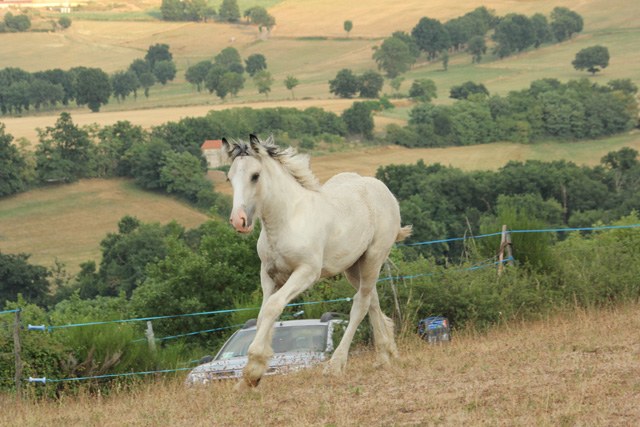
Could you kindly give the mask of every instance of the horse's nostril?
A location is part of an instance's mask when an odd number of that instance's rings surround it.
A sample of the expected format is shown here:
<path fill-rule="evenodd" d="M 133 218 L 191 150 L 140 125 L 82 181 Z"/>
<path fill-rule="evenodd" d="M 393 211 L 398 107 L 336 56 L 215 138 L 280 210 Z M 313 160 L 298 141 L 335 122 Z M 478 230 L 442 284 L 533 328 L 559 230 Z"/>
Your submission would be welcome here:
<path fill-rule="evenodd" d="M 243 217 L 242 222 L 242 227 L 245 228 L 246 226 L 246 221 Z"/>

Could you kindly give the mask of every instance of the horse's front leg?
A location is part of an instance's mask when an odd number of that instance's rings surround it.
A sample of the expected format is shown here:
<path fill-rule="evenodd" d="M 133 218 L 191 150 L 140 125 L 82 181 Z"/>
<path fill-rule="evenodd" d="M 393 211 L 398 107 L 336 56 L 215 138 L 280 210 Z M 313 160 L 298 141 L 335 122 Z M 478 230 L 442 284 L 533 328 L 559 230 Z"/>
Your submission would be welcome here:
<path fill-rule="evenodd" d="M 268 368 L 268 363 L 270 356 L 268 353 L 271 348 L 271 344 L 270 340 L 274 323 L 282 313 L 285 306 L 292 300 L 315 283 L 319 277 L 320 269 L 309 266 L 303 266 L 295 270 L 291 275 L 287 282 L 276 292 L 263 302 L 262 308 L 259 317 L 259 326 L 254 340 L 250 346 L 248 352 L 248 362 L 243 371 L 243 381 L 237 388 L 245 388 L 249 386 L 253 387 L 257 386 L 260 380 Z"/>
<path fill-rule="evenodd" d="M 266 303 L 274 292 L 276 287 L 276 285 L 272 278 L 268 275 L 264 262 L 261 266 L 261 282 L 263 297 L 260 311 L 258 315 L 257 322 L 257 330 L 260 330 L 262 321 L 262 315 Z M 273 357 L 273 351 L 271 346 L 273 331 L 273 327 L 268 327 L 267 340 L 265 352 L 268 360 Z"/>

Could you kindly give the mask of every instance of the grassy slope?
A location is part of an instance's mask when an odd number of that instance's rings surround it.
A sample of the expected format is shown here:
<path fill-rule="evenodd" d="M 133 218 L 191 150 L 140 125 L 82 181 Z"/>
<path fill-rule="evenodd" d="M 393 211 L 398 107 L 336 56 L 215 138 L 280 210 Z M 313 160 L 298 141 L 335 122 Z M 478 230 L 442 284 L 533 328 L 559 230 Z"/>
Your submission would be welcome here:
<path fill-rule="evenodd" d="M 373 358 L 369 352 L 352 355 L 344 378 L 321 376 L 321 367 L 285 376 L 265 378 L 254 393 L 239 396 L 232 392 L 233 382 L 222 382 L 205 389 L 184 391 L 183 384 L 184 373 L 175 379 L 158 380 L 134 389 L 116 390 L 108 396 L 68 396 L 57 402 L 14 402 L 11 397 L 0 396 L 4 418 L 24 426 L 57 425 L 90 425 L 113 426 L 125 425 L 226 426 L 244 425 L 261 426 L 303 426 L 464 425 L 638 425 L 640 421 L 640 381 L 638 374 L 640 352 L 637 331 L 640 326 L 640 306 L 633 305 L 610 311 L 583 311 L 546 317 L 536 322 L 499 327 L 485 335 L 456 336 L 450 345 L 431 347 L 414 339 L 406 339 L 400 347 L 400 358 L 390 369 L 378 370 L 372 367 Z"/>
<path fill-rule="evenodd" d="M 103 180 L 95 179 L 62 186 L 53 186 L 6 198 L 0 199 L 0 251 L 7 253 L 31 253 L 31 263 L 52 266 L 56 258 L 66 264 L 68 273 L 76 273 L 79 263 L 91 260 L 100 261 L 100 249 L 98 244 L 109 232 L 117 232 L 117 222 L 125 215 L 137 216 L 141 221 L 166 223 L 174 219 L 187 228 L 196 227 L 207 220 L 207 216 L 171 198 L 140 190 L 131 183 L 123 180 Z"/>

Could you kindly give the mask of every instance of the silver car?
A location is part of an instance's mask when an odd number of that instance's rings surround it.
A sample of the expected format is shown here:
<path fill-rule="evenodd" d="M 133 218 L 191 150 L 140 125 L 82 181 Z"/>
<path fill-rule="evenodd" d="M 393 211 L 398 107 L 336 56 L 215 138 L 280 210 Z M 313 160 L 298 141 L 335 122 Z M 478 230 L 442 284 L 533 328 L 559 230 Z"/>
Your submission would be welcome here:
<path fill-rule="evenodd" d="M 289 372 L 319 364 L 325 360 L 334 347 L 332 335 L 338 329 L 342 332 L 347 322 L 336 317 L 334 313 L 326 313 L 319 319 L 277 321 L 274 328 L 272 343 L 274 356 L 270 361 L 266 375 Z M 186 386 L 205 385 L 214 380 L 242 377 L 242 370 L 248 360 L 248 349 L 256 334 L 255 318 L 245 324 L 242 328 L 234 333 L 210 362 L 201 364 L 190 372 L 186 380 Z"/>

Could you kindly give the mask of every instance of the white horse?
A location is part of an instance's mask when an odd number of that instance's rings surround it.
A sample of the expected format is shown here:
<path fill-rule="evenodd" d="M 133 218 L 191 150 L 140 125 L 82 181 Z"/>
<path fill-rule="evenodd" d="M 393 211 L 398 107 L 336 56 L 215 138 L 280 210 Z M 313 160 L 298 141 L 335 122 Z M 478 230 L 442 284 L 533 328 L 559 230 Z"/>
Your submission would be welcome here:
<path fill-rule="evenodd" d="M 373 328 L 378 364 L 388 365 L 391 357 L 397 357 L 397 348 L 394 341 L 392 321 L 381 312 L 376 286 L 380 270 L 394 243 L 408 237 L 411 232 L 411 226 L 402 227 L 398 203 L 386 186 L 377 179 L 362 177 L 354 173 L 340 173 L 321 186 L 309 168 L 309 157 L 297 154 L 294 148 L 283 150 L 275 145 L 272 137 L 262 143 L 256 136 L 250 135 L 250 145 L 242 141 L 229 142 L 223 138 L 223 150 L 232 162 L 228 175 L 234 194 L 230 222 L 239 233 L 248 233 L 252 229 L 255 218 L 260 218 L 262 223 L 257 249 L 261 262 L 261 280 L 263 300 L 257 322 L 257 334 L 248 351 L 249 359 L 243 371 L 244 380 L 237 385 L 239 389 L 257 386 L 268 366 L 268 361 L 273 355 L 271 344 L 274 323 L 288 303 L 321 279 L 344 273 L 357 292 L 354 297 L 348 325 L 341 341 L 325 369 L 325 373 L 339 375 L 344 372 L 351 343 L 358 326 L 368 311 Z"/>

